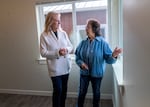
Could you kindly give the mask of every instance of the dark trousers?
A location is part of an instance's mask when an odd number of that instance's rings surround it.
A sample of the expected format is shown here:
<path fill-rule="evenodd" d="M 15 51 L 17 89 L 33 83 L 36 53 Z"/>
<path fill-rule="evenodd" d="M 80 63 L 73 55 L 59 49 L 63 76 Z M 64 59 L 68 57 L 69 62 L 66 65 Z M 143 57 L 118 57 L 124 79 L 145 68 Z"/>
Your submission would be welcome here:
<path fill-rule="evenodd" d="M 84 107 L 84 102 L 86 94 L 88 89 L 89 83 L 91 81 L 93 93 L 93 107 L 99 107 L 100 97 L 100 90 L 101 82 L 102 78 L 101 77 L 97 78 L 89 76 L 85 76 L 81 75 L 80 78 L 80 84 L 79 91 L 78 100 L 78 104 L 77 102 L 78 107 Z"/>
<path fill-rule="evenodd" d="M 51 77 L 52 82 L 53 86 L 53 94 L 52 101 L 53 105 L 52 103 L 53 106 L 51 107 L 65 107 L 65 102 L 67 94 L 67 87 L 69 74 L 65 75 L 59 76 L 54 77 Z"/>

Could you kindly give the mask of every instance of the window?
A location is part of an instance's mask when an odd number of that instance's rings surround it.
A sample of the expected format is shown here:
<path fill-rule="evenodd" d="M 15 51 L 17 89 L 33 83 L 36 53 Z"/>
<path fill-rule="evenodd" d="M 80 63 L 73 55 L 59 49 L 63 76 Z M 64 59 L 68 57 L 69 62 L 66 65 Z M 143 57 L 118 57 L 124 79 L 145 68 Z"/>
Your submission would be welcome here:
<path fill-rule="evenodd" d="M 38 29 L 38 34 L 39 38 L 42 31 L 43 31 L 45 19 L 46 14 L 50 11 L 56 11 L 60 13 L 61 13 L 61 24 L 62 28 L 66 31 L 68 35 L 70 40 L 75 48 L 77 47 L 81 40 L 86 38 L 85 28 L 86 24 L 86 20 L 90 18 L 94 18 L 98 19 L 101 23 L 101 30 L 102 34 L 108 42 L 108 34 L 107 30 L 108 26 L 107 21 L 107 0 L 91 0 L 89 1 L 78 1 L 57 3 L 41 4 L 36 6 L 36 10 Z"/>
<path fill-rule="evenodd" d="M 109 42 L 113 50 L 116 46 L 123 48 L 123 15 L 122 10 L 123 12 L 122 5 L 122 0 L 82 0 L 78 1 L 67 2 L 47 3 L 44 4 L 44 3 L 36 5 L 36 13 L 37 23 L 38 37 L 40 41 L 40 34 L 42 33 L 44 26 L 45 18 L 46 14 L 50 11 L 59 11 L 57 12 L 61 13 L 61 24 L 62 28 L 66 31 L 75 49 L 77 47 L 81 40 L 85 39 L 86 37 L 85 28 L 86 24 L 86 20 L 90 18 L 94 18 L 98 19 L 101 23 L 101 30 L 102 34 L 105 38 L 107 42 Z M 119 70 L 118 74 L 116 71 L 116 75 L 120 75 L 117 77 L 122 78 L 118 81 L 123 81 L 123 67 L 122 60 L 120 60 L 119 60 L 117 64 L 113 66 L 115 67 L 114 68 L 118 69 L 119 66 Z M 42 59 L 44 59 L 40 56 L 40 64 L 45 64 L 45 63 Z M 121 59 L 122 59 L 122 55 L 121 55 L 120 59 Z"/>
<path fill-rule="evenodd" d="M 122 25 L 122 0 L 117 0 L 113 1 L 113 0 L 82 0 L 78 1 L 66 2 L 46 3 L 38 4 L 36 6 L 37 28 L 38 32 L 38 37 L 40 41 L 40 35 L 42 32 L 44 28 L 45 17 L 49 11 L 59 11 L 57 12 L 61 13 L 61 24 L 62 28 L 66 31 L 68 35 L 70 40 L 75 48 L 77 47 L 81 40 L 86 38 L 85 29 L 86 24 L 86 20 L 90 18 L 94 18 L 98 19 L 101 23 L 101 30 L 102 34 L 105 38 L 111 45 L 112 49 L 113 49 L 117 46 L 123 48 L 122 37 Z M 40 59 L 42 58 L 41 56 Z"/>

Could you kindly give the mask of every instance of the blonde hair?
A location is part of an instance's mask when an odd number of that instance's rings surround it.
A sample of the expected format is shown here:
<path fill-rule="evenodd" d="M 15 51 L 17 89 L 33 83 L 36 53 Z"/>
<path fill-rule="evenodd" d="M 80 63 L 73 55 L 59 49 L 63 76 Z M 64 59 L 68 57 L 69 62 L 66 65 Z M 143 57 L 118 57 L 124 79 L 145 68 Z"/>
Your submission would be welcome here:
<path fill-rule="evenodd" d="M 53 23 L 53 20 L 54 16 L 59 16 L 60 18 L 60 13 L 59 13 L 52 11 L 50 12 L 46 15 L 45 26 L 44 32 L 48 33 L 50 30 Z"/>

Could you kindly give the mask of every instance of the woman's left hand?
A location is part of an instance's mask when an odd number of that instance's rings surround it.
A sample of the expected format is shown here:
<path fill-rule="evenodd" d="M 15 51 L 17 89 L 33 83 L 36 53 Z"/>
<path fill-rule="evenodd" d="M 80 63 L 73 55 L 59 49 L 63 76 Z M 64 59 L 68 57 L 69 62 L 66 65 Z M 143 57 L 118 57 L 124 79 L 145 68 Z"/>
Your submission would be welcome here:
<path fill-rule="evenodd" d="M 113 52 L 112 56 L 115 58 L 119 57 L 118 56 L 122 51 L 122 49 L 117 47 L 116 47 Z"/>

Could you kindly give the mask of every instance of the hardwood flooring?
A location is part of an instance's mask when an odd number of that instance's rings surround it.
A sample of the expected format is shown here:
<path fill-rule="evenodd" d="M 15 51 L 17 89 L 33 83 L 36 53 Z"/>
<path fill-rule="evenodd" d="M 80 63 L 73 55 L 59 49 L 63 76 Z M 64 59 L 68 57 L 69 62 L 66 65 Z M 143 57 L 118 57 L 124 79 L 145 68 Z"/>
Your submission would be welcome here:
<path fill-rule="evenodd" d="M 49 96 L 39 96 L 27 95 L 11 94 L 0 94 L 0 107 L 52 107 L 51 104 L 52 106 L 51 97 Z M 77 99 L 75 98 L 67 98 L 66 103 L 66 107 L 76 107 L 76 103 Z M 110 100 L 101 100 L 100 107 L 113 107 L 112 101 Z M 91 99 L 87 99 L 86 98 L 84 107 L 92 107 L 92 101 Z"/>

